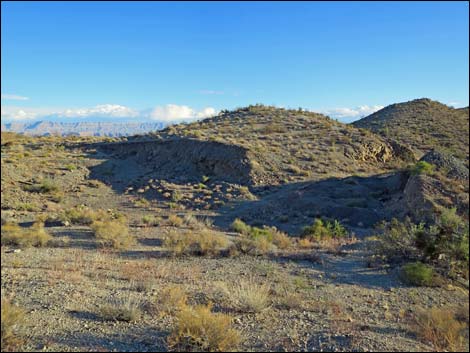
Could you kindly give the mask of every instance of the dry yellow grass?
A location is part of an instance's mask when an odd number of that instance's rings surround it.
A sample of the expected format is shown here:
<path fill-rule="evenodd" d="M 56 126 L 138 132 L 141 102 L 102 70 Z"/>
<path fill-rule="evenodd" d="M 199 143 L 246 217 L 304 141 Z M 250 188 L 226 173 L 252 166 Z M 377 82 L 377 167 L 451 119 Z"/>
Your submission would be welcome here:
<path fill-rule="evenodd" d="M 178 314 L 177 317 L 178 322 L 168 341 L 169 346 L 178 351 L 202 351 L 217 352 L 236 351 L 240 343 L 240 336 L 238 332 L 232 328 L 231 322 L 232 320 L 230 316 L 222 313 L 212 313 L 210 305 L 206 306 L 201 305 L 194 307 L 185 306 Z"/>
<path fill-rule="evenodd" d="M 17 334 L 17 330 L 19 326 L 24 320 L 24 311 L 17 306 L 12 304 L 10 300 L 6 299 L 1 299 L 1 343 L 2 351 L 12 349 L 13 352 L 18 350 L 14 349 L 18 342 Z"/>
<path fill-rule="evenodd" d="M 31 227 L 25 228 L 18 226 L 17 224 L 9 223 L 2 225 L 1 232 L 1 245 L 11 245 L 23 247 L 33 246 L 36 247 L 41 247 L 46 245 L 53 239 L 52 236 L 47 233 L 42 222 L 35 222 Z"/>
<path fill-rule="evenodd" d="M 468 310 L 466 314 L 466 317 L 460 318 L 454 309 L 450 308 L 437 308 L 425 309 L 421 308 L 417 310 L 412 327 L 412 329 L 416 332 L 417 336 L 425 342 L 430 342 L 438 351 L 465 351 L 465 331 L 468 330 Z"/>
<path fill-rule="evenodd" d="M 94 221 L 91 227 L 94 232 L 95 236 L 99 242 L 103 246 L 109 246 L 116 249 L 126 249 L 130 247 L 135 241 L 133 237 L 129 235 L 128 226 L 119 221 L 115 220 L 107 220 L 105 221 Z"/>

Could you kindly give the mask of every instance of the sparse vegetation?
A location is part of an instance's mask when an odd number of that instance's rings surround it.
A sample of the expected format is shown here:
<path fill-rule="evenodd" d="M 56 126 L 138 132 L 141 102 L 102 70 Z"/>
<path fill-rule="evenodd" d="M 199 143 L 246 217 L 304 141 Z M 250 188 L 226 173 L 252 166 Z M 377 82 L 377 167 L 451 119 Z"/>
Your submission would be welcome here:
<path fill-rule="evenodd" d="M 103 246 L 109 246 L 116 249 L 126 249 L 134 243 L 134 238 L 129 234 L 129 230 L 127 225 L 120 221 L 116 220 L 107 220 L 103 221 L 94 221 L 91 226 L 95 236 L 99 242 Z"/>
<path fill-rule="evenodd" d="M 40 222 L 36 222 L 30 227 L 25 228 L 13 223 L 9 223 L 2 225 L 1 232 L 1 245 L 10 245 L 22 247 L 30 247 L 28 246 L 41 247 L 46 246 L 52 239 L 51 235 L 48 234 L 44 228 L 44 224 Z"/>
<path fill-rule="evenodd" d="M 166 236 L 164 240 L 164 247 L 171 251 L 173 254 L 178 256 L 183 255 L 193 255 L 204 256 L 209 255 L 213 256 L 218 254 L 227 248 L 229 243 L 225 237 L 209 229 L 205 229 L 196 232 L 186 233 L 174 231 L 170 231 Z"/>
<path fill-rule="evenodd" d="M 412 175 L 419 175 L 423 174 L 427 175 L 432 174 L 434 170 L 434 166 L 427 162 L 423 161 L 419 161 L 410 169 Z"/>
<path fill-rule="evenodd" d="M 280 249 L 286 249 L 291 246 L 292 243 L 290 239 L 285 233 L 281 232 L 274 227 L 266 227 L 261 228 L 249 226 L 240 219 L 235 219 L 231 225 L 231 229 L 239 233 L 247 239 L 239 239 L 236 244 L 239 251 L 243 253 L 253 253 L 262 254 L 267 252 L 274 246 Z"/>
<path fill-rule="evenodd" d="M 336 220 L 332 221 L 325 221 L 317 218 L 311 226 L 307 226 L 303 228 L 302 233 L 302 237 L 317 241 L 332 239 L 338 239 L 345 238 L 348 234 L 347 230 L 344 227 L 340 222 Z"/>
<path fill-rule="evenodd" d="M 221 288 L 231 308 L 238 311 L 250 313 L 251 312 L 260 312 L 265 309 L 270 305 L 270 286 L 267 284 L 261 284 L 253 278 L 243 279 L 235 283 L 229 285 L 221 284 L 220 288 Z"/>
<path fill-rule="evenodd" d="M 125 299 L 114 299 L 101 306 L 99 310 L 99 314 L 102 319 L 108 321 L 117 321 L 134 322 L 139 320 L 142 314 L 141 309 L 141 303 L 129 297 Z"/>
<path fill-rule="evenodd" d="M 424 286 L 431 286 L 435 283 L 434 279 L 435 275 L 434 269 L 430 266 L 419 262 L 414 263 L 407 264 L 402 267 L 402 278 L 408 283 L 413 285 Z"/>
<path fill-rule="evenodd" d="M 38 183 L 30 185 L 25 185 L 24 188 L 27 191 L 39 193 L 49 193 L 56 192 L 60 189 L 59 188 L 57 184 L 54 180 L 49 178 L 45 178 Z"/>
<path fill-rule="evenodd" d="M 465 316 L 459 319 L 455 308 L 429 308 L 431 309 L 418 308 L 411 325 L 413 330 L 422 341 L 431 343 L 437 351 L 445 351 L 460 352 L 466 349 L 465 345 L 466 335 L 468 341 L 468 305 Z"/>
<path fill-rule="evenodd" d="M 17 306 L 12 304 L 10 300 L 2 298 L 1 301 L 1 343 L 2 351 L 7 351 L 11 349 L 13 351 L 17 351 L 18 339 L 18 330 L 23 322 L 24 322 L 25 314 L 24 310 Z"/>
<path fill-rule="evenodd" d="M 213 352 L 236 351 L 240 342 L 240 336 L 238 332 L 232 328 L 231 323 L 232 320 L 230 316 L 220 313 L 213 313 L 210 306 L 199 305 L 194 307 L 186 306 L 177 314 L 177 324 L 173 332 L 169 338 L 169 344 L 174 350 L 181 351 L 206 351 Z"/>
<path fill-rule="evenodd" d="M 456 209 L 443 209 L 437 217 L 434 225 L 427 226 L 423 223 L 417 225 L 412 223 L 409 219 L 402 222 L 394 219 L 389 223 L 383 223 L 379 226 L 380 234 L 380 242 L 379 253 L 386 257 L 388 261 L 398 262 L 405 260 L 419 260 L 423 262 L 432 264 L 443 274 L 447 277 L 454 277 L 458 275 L 468 278 L 469 250 L 469 232 L 468 223 L 463 221 L 456 213 Z"/>
<path fill-rule="evenodd" d="M 184 222 L 182 218 L 174 214 L 171 214 L 168 218 L 168 224 L 175 227 L 180 227 L 182 226 Z"/>

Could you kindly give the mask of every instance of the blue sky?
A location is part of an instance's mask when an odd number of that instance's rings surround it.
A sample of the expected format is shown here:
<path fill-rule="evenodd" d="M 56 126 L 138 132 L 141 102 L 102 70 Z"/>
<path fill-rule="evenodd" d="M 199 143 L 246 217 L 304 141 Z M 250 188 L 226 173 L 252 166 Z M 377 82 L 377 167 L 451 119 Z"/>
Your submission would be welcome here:
<path fill-rule="evenodd" d="M 74 122 L 92 116 L 99 118 L 149 120 L 176 120 L 182 117 L 203 117 L 219 110 L 259 103 L 295 108 L 300 107 L 327 113 L 344 121 L 350 121 L 388 104 L 426 97 L 457 106 L 467 106 L 469 93 L 469 6 L 467 2 L 313 2 L 195 2 L 189 3 L 123 2 L 1 2 L 1 71 L 2 121 L 36 119 L 53 114 Z"/>

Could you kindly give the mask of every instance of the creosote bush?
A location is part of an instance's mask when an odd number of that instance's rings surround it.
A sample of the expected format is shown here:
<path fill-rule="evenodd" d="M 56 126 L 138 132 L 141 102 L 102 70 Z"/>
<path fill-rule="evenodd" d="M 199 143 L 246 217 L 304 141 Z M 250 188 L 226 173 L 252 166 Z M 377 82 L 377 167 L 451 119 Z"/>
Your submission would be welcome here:
<path fill-rule="evenodd" d="M 264 226 L 263 228 L 253 227 L 248 225 L 239 219 L 235 219 L 231 225 L 231 229 L 242 235 L 243 236 L 236 240 L 233 250 L 239 252 L 246 254 L 264 254 L 276 248 L 283 249 L 289 248 L 292 244 L 291 239 L 284 233 L 278 230 L 274 227 L 268 227 Z"/>
<path fill-rule="evenodd" d="M 418 161 L 410 170 L 411 174 L 414 175 L 419 175 L 423 174 L 427 175 L 432 174 L 434 170 L 434 166 L 431 164 L 425 161 Z"/>
<path fill-rule="evenodd" d="M 401 276 L 404 281 L 408 283 L 413 285 L 424 286 L 430 286 L 434 285 L 435 281 L 435 274 L 434 270 L 431 266 L 424 264 L 420 262 L 413 263 L 407 264 L 402 267 L 402 271 Z"/>
<path fill-rule="evenodd" d="M 340 222 L 336 220 L 332 221 L 325 221 L 317 218 L 311 226 L 304 227 L 301 234 L 303 238 L 307 238 L 311 240 L 319 241 L 333 239 L 338 239 L 345 238 L 348 234 L 347 230 L 344 227 Z"/>
<path fill-rule="evenodd" d="M 417 224 L 413 224 L 408 218 L 403 222 L 393 219 L 388 223 L 383 222 L 378 228 L 380 232 L 379 235 L 380 245 L 378 248 L 379 253 L 389 261 L 393 262 L 408 261 L 419 261 L 432 264 L 438 272 L 448 277 L 452 277 L 461 276 L 468 279 L 469 253 L 469 224 L 456 214 L 456 209 L 442 209 L 439 215 L 437 215 L 434 224 L 427 225 L 423 223 Z"/>

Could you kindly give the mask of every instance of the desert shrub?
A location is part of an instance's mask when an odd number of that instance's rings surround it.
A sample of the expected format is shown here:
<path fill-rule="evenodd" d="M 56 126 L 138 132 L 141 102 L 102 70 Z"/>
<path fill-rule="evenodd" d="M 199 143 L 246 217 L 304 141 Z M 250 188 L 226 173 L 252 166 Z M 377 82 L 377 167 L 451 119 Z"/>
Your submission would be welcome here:
<path fill-rule="evenodd" d="M 170 250 L 175 255 L 196 255 L 201 256 L 212 255 L 216 255 L 227 248 L 229 244 L 227 238 L 209 229 L 205 229 L 200 231 L 192 233 L 184 233 L 172 231 L 168 233 L 163 242 L 164 247 Z"/>
<path fill-rule="evenodd" d="M 40 211 L 41 208 L 37 204 L 28 202 L 19 202 L 15 204 L 13 208 L 16 210 L 20 211 L 24 211 L 35 212 Z"/>
<path fill-rule="evenodd" d="M 402 279 L 406 282 L 413 285 L 424 286 L 432 286 L 434 283 L 434 277 L 435 275 L 434 270 L 431 266 L 424 264 L 420 262 L 416 262 L 414 263 L 410 263 L 403 266 L 401 274 Z"/>
<path fill-rule="evenodd" d="M 235 219 L 231 226 L 231 229 L 243 235 L 246 239 L 241 239 L 236 242 L 237 250 L 243 253 L 249 254 L 252 253 L 266 253 L 274 246 L 281 249 L 288 248 L 291 244 L 290 238 L 285 233 L 281 232 L 274 227 L 269 227 L 265 226 L 262 228 L 249 226 L 239 219 Z"/>
<path fill-rule="evenodd" d="M 432 174 L 434 170 L 434 166 L 431 164 L 425 161 L 418 161 L 410 170 L 411 174 L 414 175 L 427 174 L 425 175 Z"/>
<path fill-rule="evenodd" d="M 41 247 L 46 245 L 53 239 L 51 235 L 47 233 L 42 222 L 35 222 L 31 227 L 25 228 L 19 226 L 19 225 L 11 223 L 7 223 L 1 227 L 1 245 L 11 245 L 23 247 L 27 247 L 32 246 L 37 247 Z"/>
<path fill-rule="evenodd" d="M 63 211 L 62 214 L 58 216 L 60 220 L 70 222 L 68 223 L 79 225 L 91 225 L 95 221 L 106 221 L 115 220 L 121 223 L 125 223 L 126 219 L 124 215 L 118 212 L 111 210 L 106 211 L 101 209 L 95 210 L 89 208 L 85 206 L 77 206 Z"/>
<path fill-rule="evenodd" d="M 144 215 L 142 218 L 142 222 L 147 226 L 157 226 L 161 224 L 161 218 L 157 216 L 149 215 Z"/>
<path fill-rule="evenodd" d="M 142 315 L 141 306 L 141 302 L 130 298 L 123 299 L 115 299 L 111 300 L 99 308 L 99 312 L 100 316 L 103 320 L 110 321 L 117 321 L 134 322 L 138 320 Z"/>
<path fill-rule="evenodd" d="M 380 245 L 376 250 L 389 261 L 419 260 L 426 263 L 432 263 L 436 269 L 447 276 L 454 277 L 458 275 L 468 278 L 469 252 L 469 233 L 468 222 L 464 222 L 456 213 L 456 209 L 442 209 L 440 215 L 437 216 L 434 224 L 428 225 L 422 223 L 418 224 L 414 224 L 408 219 L 403 222 L 394 219 L 388 223 L 382 223 L 379 227 L 380 233 L 379 237 L 380 241 Z"/>
<path fill-rule="evenodd" d="M 162 290 L 159 294 L 158 306 L 158 310 L 162 313 L 166 313 L 173 314 L 178 311 L 187 306 L 187 296 L 185 290 L 180 286 L 174 285 L 170 285 Z"/>
<path fill-rule="evenodd" d="M 397 262 L 407 259 L 417 258 L 417 250 L 415 245 L 416 239 L 416 235 L 418 232 L 422 232 L 425 226 L 423 223 L 417 225 L 412 223 L 408 217 L 403 223 L 394 218 L 389 222 L 383 222 L 378 225 L 376 229 L 380 231 L 378 238 L 380 242 L 377 250 L 381 255 L 386 256 L 388 261 Z"/>
<path fill-rule="evenodd" d="M 71 223 L 71 224 L 84 225 L 91 225 L 97 216 L 95 211 L 86 207 L 79 206 L 63 211 L 62 219 Z"/>
<path fill-rule="evenodd" d="M 283 133 L 287 132 L 287 128 L 284 126 L 280 124 L 272 123 L 266 125 L 259 130 L 260 133 L 265 134 L 279 133 Z"/>
<path fill-rule="evenodd" d="M 174 214 L 170 214 L 172 215 L 169 215 L 168 220 L 167 220 L 169 225 L 176 227 L 180 227 L 182 226 L 184 222 L 182 218 Z"/>
<path fill-rule="evenodd" d="M 291 238 L 285 233 L 275 230 L 273 233 L 272 242 L 277 248 L 282 249 L 286 249 L 292 246 Z"/>
<path fill-rule="evenodd" d="M 238 332 L 232 328 L 231 322 L 232 320 L 229 315 L 220 313 L 212 313 L 210 305 L 206 306 L 201 305 L 194 307 L 185 306 L 177 315 L 177 324 L 169 338 L 168 342 L 170 347 L 178 351 L 206 351 L 213 352 L 236 351 L 240 342 L 240 337 Z"/>
<path fill-rule="evenodd" d="M 244 235 L 248 235 L 250 233 L 251 229 L 251 227 L 241 220 L 237 218 L 237 219 L 234 220 L 231 225 L 231 229 L 236 232 Z"/>
<path fill-rule="evenodd" d="M 269 242 L 266 238 L 262 237 L 256 239 L 252 239 L 244 237 L 240 237 L 234 241 L 234 243 L 230 250 L 231 256 L 235 256 L 240 254 L 245 254 L 258 256 L 259 255 L 263 255 L 273 250 L 273 244 Z"/>
<path fill-rule="evenodd" d="M 184 225 L 185 225 L 190 228 L 196 230 L 200 230 L 206 228 L 206 224 L 198 219 L 193 215 L 189 213 L 184 216 L 183 221 Z"/>
<path fill-rule="evenodd" d="M 1 298 L 1 343 L 2 351 L 7 350 L 11 345 L 12 349 L 16 344 L 17 338 L 17 330 L 18 328 L 24 320 L 24 311 L 16 305 L 12 304 L 10 300 Z"/>
<path fill-rule="evenodd" d="M 298 243 L 297 243 L 300 248 L 307 249 L 311 248 L 315 245 L 314 244 L 311 240 L 312 239 L 306 238 L 302 238 L 298 240 Z"/>
<path fill-rule="evenodd" d="M 462 352 L 469 348 L 465 346 L 466 335 L 466 330 L 468 333 L 468 309 L 466 314 L 467 322 L 461 320 L 456 310 L 452 308 L 435 308 L 425 309 L 421 308 L 416 311 L 414 318 L 411 324 L 412 329 L 420 339 L 427 343 L 430 342 L 437 351 L 449 351 Z"/>
<path fill-rule="evenodd" d="M 270 291 L 271 289 L 269 285 L 265 283 L 258 283 L 253 277 L 248 279 L 243 279 L 235 283 L 229 285 L 223 284 L 219 285 L 223 294 L 228 301 L 230 306 L 237 311 L 251 313 L 260 312 L 265 309 L 270 305 Z"/>
<path fill-rule="evenodd" d="M 116 249 L 126 249 L 135 242 L 133 237 L 129 235 L 129 230 L 127 225 L 122 222 L 118 220 L 106 220 L 102 221 L 94 221 L 91 226 L 95 236 L 99 242 L 103 246 L 109 246 Z"/>
<path fill-rule="evenodd" d="M 290 290 L 284 289 L 282 294 L 280 298 L 279 297 L 279 302 L 278 304 L 280 308 L 291 310 L 289 309 L 298 309 L 302 307 L 304 301 L 302 297 L 299 293 Z"/>
<path fill-rule="evenodd" d="M 41 181 L 41 182 L 31 185 L 27 185 L 23 188 L 27 191 L 41 193 L 46 193 L 55 192 L 59 190 L 58 186 L 53 179 L 46 178 Z"/>
<path fill-rule="evenodd" d="M 326 221 L 316 218 L 311 226 L 307 226 L 302 229 L 302 237 L 317 241 L 332 239 L 338 239 L 345 238 L 348 234 L 347 230 L 344 227 L 340 222 L 336 220 L 332 221 Z"/>

